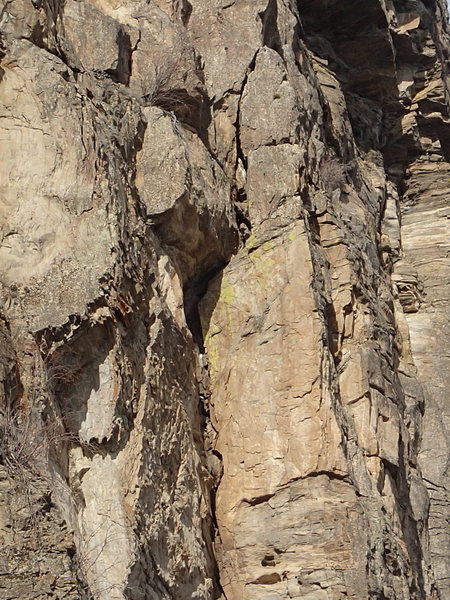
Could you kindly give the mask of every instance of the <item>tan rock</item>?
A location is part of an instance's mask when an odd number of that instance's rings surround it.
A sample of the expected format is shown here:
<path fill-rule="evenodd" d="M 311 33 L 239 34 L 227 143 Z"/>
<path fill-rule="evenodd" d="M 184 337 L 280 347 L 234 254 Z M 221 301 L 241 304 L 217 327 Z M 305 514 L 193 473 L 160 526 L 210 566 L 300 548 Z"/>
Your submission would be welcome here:
<path fill-rule="evenodd" d="M 260 2 L 69 0 L 62 4 L 11 0 L 2 7 L 0 53 L 0 280 L 1 286 L 0 357 L 0 599 L 184 600 L 329 599 L 442 600 L 448 596 L 447 465 L 448 423 L 448 298 L 449 79 L 445 58 L 450 37 L 444 0 L 409 2 Z"/>

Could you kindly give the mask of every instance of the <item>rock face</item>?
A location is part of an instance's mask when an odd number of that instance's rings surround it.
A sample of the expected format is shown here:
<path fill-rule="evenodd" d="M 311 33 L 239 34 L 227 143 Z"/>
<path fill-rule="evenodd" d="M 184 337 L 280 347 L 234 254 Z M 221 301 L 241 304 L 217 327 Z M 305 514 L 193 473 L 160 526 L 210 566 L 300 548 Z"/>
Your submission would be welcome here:
<path fill-rule="evenodd" d="M 449 34 L 447 9 L 443 0 L 331 0 L 146 1 L 70 0 L 50 3 L 10 0 L 0 12 L 0 278 L 2 303 L 0 325 L 0 599 L 17 600 L 219 600 L 443 599 L 450 597 L 448 465 L 449 424 L 450 181 Z"/>

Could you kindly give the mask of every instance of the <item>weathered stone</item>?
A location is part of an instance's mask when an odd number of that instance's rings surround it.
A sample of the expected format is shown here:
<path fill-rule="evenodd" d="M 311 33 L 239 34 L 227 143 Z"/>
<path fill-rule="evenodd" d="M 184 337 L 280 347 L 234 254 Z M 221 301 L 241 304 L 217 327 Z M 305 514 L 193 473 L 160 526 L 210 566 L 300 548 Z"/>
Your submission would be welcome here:
<path fill-rule="evenodd" d="M 0 374 L 0 598 L 112 600 L 255 600 L 368 598 L 442 600 L 449 595 L 448 403 L 449 271 L 450 88 L 448 15 L 444 0 L 365 0 L 187 2 L 84 0 L 45 2 L 7 1 L 0 15 L 0 261 L 1 265 Z"/>

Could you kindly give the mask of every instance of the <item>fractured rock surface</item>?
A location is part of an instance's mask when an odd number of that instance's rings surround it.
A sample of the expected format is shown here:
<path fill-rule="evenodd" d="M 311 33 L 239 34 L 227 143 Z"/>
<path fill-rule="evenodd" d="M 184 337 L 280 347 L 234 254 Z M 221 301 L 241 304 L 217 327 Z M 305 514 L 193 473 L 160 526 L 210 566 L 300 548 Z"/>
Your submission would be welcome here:
<path fill-rule="evenodd" d="M 450 121 L 449 28 L 444 0 L 325 0 L 145 1 L 71 0 L 51 3 L 9 0 L 0 12 L 0 280 L 1 288 L 0 351 L 0 599 L 185 600 L 239 600 L 444 599 L 450 596 L 448 467 L 450 362 L 449 357 Z"/>

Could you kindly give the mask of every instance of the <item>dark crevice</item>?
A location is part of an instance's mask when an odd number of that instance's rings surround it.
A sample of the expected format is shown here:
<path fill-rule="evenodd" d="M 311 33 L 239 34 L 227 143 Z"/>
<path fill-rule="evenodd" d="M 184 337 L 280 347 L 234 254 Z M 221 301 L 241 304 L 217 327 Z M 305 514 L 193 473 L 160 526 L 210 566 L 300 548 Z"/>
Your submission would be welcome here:
<path fill-rule="evenodd" d="M 187 324 L 192 334 L 193 338 L 201 353 L 205 353 L 204 340 L 204 333 L 202 330 L 202 326 L 199 311 L 199 302 L 207 292 L 210 281 L 216 277 L 225 267 L 228 262 L 224 261 L 213 268 L 202 274 L 185 284 L 183 291 L 184 310 Z"/>
<path fill-rule="evenodd" d="M 106 70 L 105 72 L 114 82 L 128 85 L 131 71 L 132 50 L 130 37 L 121 27 L 118 32 L 116 42 L 119 54 L 116 69 Z"/>
<path fill-rule="evenodd" d="M 251 222 L 248 215 L 248 211 L 246 205 L 235 202 L 234 209 L 237 223 L 242 241 L 244 244 L 250 235 L 252 228 Z"/>
<path fill-rule="evenodd" d="M 283 58 L 281 38 L 278 29 L 278 0 L 269 0 L 266 8 L 263 12 L 259 13 L 262 23 L 262 44 L 274 50 Z"/>
<path fill-rule="evenodd" d="M 188 26 L 189 22 L 192 12 L 193 7 L 189 0 L 183 0 L 180 11 L 180 17 L 183 24 L 186 28 Z"/>
<path fill-rule="evenodd" d="M 275 494 L 273 493 L 271 494 L 267 494 L 253 498 L 249 499 L 243 498 L 243 502 L 253 507 L 266 502 L 270 500 Z"/>
<path fill-rule="evenodd" d="M 399 464 L 398 466 L 384 460 L 385 468 L 391 475 L 396 484 L 396 489 L 395 500 L 398 506 L 398 513 L 401 517 L 400 522 L 409 560 L 411 564 L 411 569 L 413 576 L 410 585 L 410 589 L 411 597 L 425 598 L 425 587 L 423 569 L 424 560 L 417 521 L 413 518 L 413 511 L 411 503 L 409 486 L 407 476 L 407 466 L 403 460 L 406 454 L 405 445 L 401 435 L 399 442 Z"/>

